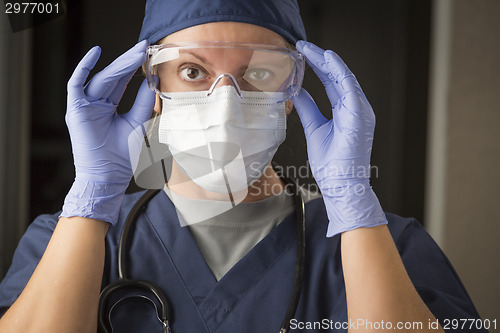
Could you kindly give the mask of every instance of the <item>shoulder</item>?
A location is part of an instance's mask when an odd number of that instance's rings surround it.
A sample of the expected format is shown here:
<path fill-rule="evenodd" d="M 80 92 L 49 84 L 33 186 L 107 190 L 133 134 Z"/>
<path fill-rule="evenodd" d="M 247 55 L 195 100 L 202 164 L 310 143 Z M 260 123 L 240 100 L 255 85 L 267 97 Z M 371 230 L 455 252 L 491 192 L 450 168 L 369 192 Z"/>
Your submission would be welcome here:
<path fill-rule="evenodd" d="M 25 233 L 19 242 L 14 254 L 11 265 L 7 273 L 0 284 L 0 317 L 15 301 L 19 296 L 33 273 L 44 252 L 56 226 L 60 212 L 53 214 L 46 214 L 38 216 L 29 226 Z"/>
<path fill-rule="evenodd" d="M 144 190 L 136 192 L 127 194 L 126 194 L 123 199 L 121 207 L 121 211 L 126 210 L 131 208 L 144 193 L 146 193 L 147 190 Z"/>
<path fill-rule="evenodd" d="M 107 239 L 113 242 L 118 241 L 122 228 L 127 218 L 133 207 L 141 197 L 147 191 L 143 190 L 138 192 L 130 193 L 125 195 L 121 204 L 117 222 L 112 226 L 110 227 L 106 236 Z"/>
<path fill-rule="evenodd" d="M 423 226 L 415 218 L 411 217 L 402 217 L 393 213 L 385 212 L 387 218 L 389 231 L 396 242 L 404 233 L 409 232 L 418 232 L 419 234 L 423 234 L 428 235 Z"/>
<path fill-rule="evenodd" d="M 38 237 L 42 234 L 47 234 L 51 235 L 55 229 L 58 222 L 61 211 L 51 214 L 44 214 L 37 217 L 29 226 L 23 237 L 20 242 L 20 245 L 27 240 Z M 125 195 L 121 204 L 119 216 L 117 223 L 111 228 L 110 227 L 110 231 L 114 229 L 120 229 L 124 222 L 127 216 L 134 205 L 137 201 L 146 191 L 140 191 Z"/>
<path fill-rule="evenodd" d="M 415 218 L 402 217 L 392 213 L 385 212 L 388 222 L 387 226 L 395 244 L 404 262 L 410 262 L 413 267 L 417 259 L 421 262 L 431 261 L 438 262 L 444 262 L 448 265 L 447 260 L 443 252 L 424 228 Z M 336 254 L 340 253 L 340 246 L 341 236 L 340 234 L 330 238 L 326 237 L 328 225 L 329 223 L 325 206 L 322 199 L 320 198 L 309 201 L 306 205 L 306 240 L 311 251 L 315 253 L 322 253 L 326 252 L 331 254 L 333 250 Z"/>
<path fill-rule="evenodd" d="M 36 217 L 30 225 L 29 225 L 25 234 L 25 236 L 37 231 L 41 231 L 43 230 L 50 231 L 54 231 L 58 221 L 61 211 L 60 211 L 53 214 L 43 214 Z"/>
<path fill-rule="evenodd" d="M 24 288 L 43 255 L 58 222 L 61 211 L 54 214 L 44 214 L 37 217 L 29 226 L 19 242 L 13 257 L 11 266 L 0 284 L 0 317 L 11 304 L 13 304 Z M 109 261 L 109 251 L 113 252 L 116 248 L 123 224 L 132 207 L 146 191 L 143 191 L 125 195 L 121 205 L 119 219 L 116 225 L 110 228 L 106 236 L 106 242 L 108 246 L 107 256 Z"/>
<path fill-rule="evenodd" d="M 315 233 L 322 233 L 322 237 L 326 238 L 326 234 L 328 219 L 325 205 L 320 195 L 318 196 L 311 196 L 309 200 L 306 201 L 306 219 L 308 226 L 308 232 L 310 230 Z M 414 232 L 423 235 L 428 235 L 424 228 L 422 226 L 415 218 L 409 217 L 402 217 L 393 213 L 385 212 L 388 223 L 389 230 L 395 242 L 400 239 L 402 235 L 409 232 L 410 233 Z"/>

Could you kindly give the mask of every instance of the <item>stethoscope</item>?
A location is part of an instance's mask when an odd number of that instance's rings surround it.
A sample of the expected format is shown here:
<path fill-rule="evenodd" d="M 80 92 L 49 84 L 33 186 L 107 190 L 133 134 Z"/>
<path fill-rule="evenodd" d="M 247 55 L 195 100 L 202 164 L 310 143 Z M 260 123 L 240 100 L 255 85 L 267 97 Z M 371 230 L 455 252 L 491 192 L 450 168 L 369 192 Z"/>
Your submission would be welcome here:
<path fill-rule="evenodd" d="M 132 279 L 127 276 L 127 271 L 126 267 L 127 259 L 127 253 L 126 249 L 130 232 L 138 217 L 147 204 L 160 190 L 147 190 L 135 204 L 129 213 L 125 221 L 120 237 L 118 249 L 118 280 L 106 286 L 100 294 L 98 314 L 98 332 L 103 333 L 111 333 L 113 330 L 111 323 L 111 315 L 114 309 L 118 307 L 122 302 L 133 298 L 137 298 L 142 300 L 146 300 L 152 303 L 156 311 L 157 317 L 163 327 L 162 333 L 171 333 L 170 307 L 167 298 L 159 286 L 152 282 Z M 279 333 L 284 333 L 288 332 L 291 320 L 294 316 L 297 308 L 302 288 L 305 254 L 305 205 L 301 194 L 295 181 L 284 177 L 285 188 L 292 191 L 295 200 L 297 224 L 297 252 L 296 257 L 294 283 L 287 311 L 281 325 Z M 118 291 L 122 291 L 125 289 L 138 289 L 154 295 L 160 305 L 160 309 L 152 300 L 144 296 L 131 296 L 123 298 L 113 304 L 107 314 L 105 313 L 111 295 Z"/>

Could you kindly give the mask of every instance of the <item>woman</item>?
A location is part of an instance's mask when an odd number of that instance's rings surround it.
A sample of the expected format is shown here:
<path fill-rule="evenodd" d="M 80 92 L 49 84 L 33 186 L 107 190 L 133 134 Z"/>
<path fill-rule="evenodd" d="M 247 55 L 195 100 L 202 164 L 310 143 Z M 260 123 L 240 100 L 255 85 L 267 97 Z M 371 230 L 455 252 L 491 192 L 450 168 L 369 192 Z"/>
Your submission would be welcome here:
<path fill-rule="evenodd" d="M 158 125 L 158 147 L 168 146 L 172 159 L 154 156 L 163 150 L 153 150 L 153 161 L 162 160 L 162 169 L 169 169 L 165 189 L 154 196 L 138 218 L 133 238 L 129 244 L 128 276 L 153 282 L 164 292 L 171 305 L 169 324 L 174 332 L 231 332 L 237 329 L 247 332 L 264 332 L 290 329 L 300 331 L 372 331 L 443 332 L 435 320 L 479 317 L 449 261 L 416 221 L 384 213 L 369 184 L 368 173 L 375 116 L 354 76 L 337 55 L 306 42 L 297 3 L 289 0 L 257 1 L 148 1 L 140 42 L 84 85 L 89 72 L 98 60 L 100 48 L 93 48 L 80 62 L 68 83 L 68 106 L 66 118 L 74 152 L 76 177 L 60 215 L 41 216 L 32 224 L 18 247 L 12 266 L 0 287 L 0 307 L 5 313 L 0 321 L 1 332 L 96 332 L 99 290 L 118 279 L 116 253 L 124 220 L 141 194 L 123 195 L 134 172 L 138 181 L 142 167 L 135 132 L 141 137 L 152 110 L 162 115 Z M 298 207 L 286 190 L 287 183 L 268 165 L 284 135 L 284 117 L 292 111 L 292 100 L 305 130 L 310 165 L 323 197 L 308 201 L 305 208 L 306 230 L 306 252 L 302 291 L 294 317 L 281 326 L 294 285 L 294 265 L 297 251 L 296 230 Z M 134 289 L 122 292 L 104 306 L 115 332 L 154 332 L 163 329 L 150 302 L 137 295 L 152 297 L 149 293 Z M 300 88 L 302 55 L 324 84 L 333 107 L 332 121 L 324 118 L 307 92 Z M 115 109 L 130 78 L 145 61 L 148 81 L 143 82 L 131 111 L 121 117 Z M 295 44 L 299 54 L 288 48 Z"/>

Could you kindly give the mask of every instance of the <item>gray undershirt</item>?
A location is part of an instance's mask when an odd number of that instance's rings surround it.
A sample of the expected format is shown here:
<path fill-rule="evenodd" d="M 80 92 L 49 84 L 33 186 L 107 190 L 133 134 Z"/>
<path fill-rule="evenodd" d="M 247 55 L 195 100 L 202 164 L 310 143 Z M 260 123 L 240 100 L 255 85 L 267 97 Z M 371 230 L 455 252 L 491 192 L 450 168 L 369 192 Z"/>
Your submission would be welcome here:
<path fill-rule="evenodd" d="M 256 202 L 243 202 L 217 216 L 198 222 L 190 222 L 190 212 L 181 206 L 196 210 L 196 216 L 200 215 L 200 210 L 210 210 L 209 201 L 183 198 L 180 204 L 178 195 L 172 200 L 173 193 L 165 186 L 165 191 L 169 197 L 176 205 L 181 225 L 187 225 L 205 260 L 218 281 L 241 259 L 275 227 L 294 211 L 294 197 L 285 191 Z M 308 193 L 304 197 L 305 202 L 316 197 Z M 207 216 L 211 216 L 209 212 L 205 212 Z"/>

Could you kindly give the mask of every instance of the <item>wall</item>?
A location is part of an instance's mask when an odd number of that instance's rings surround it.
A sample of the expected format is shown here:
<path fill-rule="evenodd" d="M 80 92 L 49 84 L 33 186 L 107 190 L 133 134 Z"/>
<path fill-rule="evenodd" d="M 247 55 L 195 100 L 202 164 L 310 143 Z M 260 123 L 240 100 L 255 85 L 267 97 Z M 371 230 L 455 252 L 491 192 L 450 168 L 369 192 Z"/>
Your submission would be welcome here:
<path fill-rule="evenodd" d="M 500 243 L 498 239 L 500 235 L 500 174 L 497 169 L 500 162 L 500 108 L 499 104 L 500 90 L 500 21 L 498 17 L 500 10 L 500 2 L 496 0 L 435 0 L 434 5 L 434 33 L 431 74 L 432 80 L 430 94 L 429 152 L 427 208 L 426 217 L 428 227 L 447 255 L 462 279 L 483 318 L 496 319 L 500 313 L 500 287 L 498 283 L 500 272 Z"/>
<path fill-rule="evenodd" d="M 14 250 L 28 223 L 29 215 L 29 172 L 30 132 L 31 58 L 31 47 L 32 35 L 30 29 L 13 34 L 6 14 L 2 11 L 0 15 L 0 278 L 10 265 Z"/>

